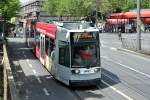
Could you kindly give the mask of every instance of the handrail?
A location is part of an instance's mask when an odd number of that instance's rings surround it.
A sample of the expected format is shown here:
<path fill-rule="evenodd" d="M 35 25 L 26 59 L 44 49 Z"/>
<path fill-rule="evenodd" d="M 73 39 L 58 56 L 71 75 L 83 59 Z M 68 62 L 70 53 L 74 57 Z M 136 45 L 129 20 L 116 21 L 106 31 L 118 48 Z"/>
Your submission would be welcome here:
<path fill-rule="evenodd" d="M 8 100 L 8 92 L 9 94 L 10 92 L 10 97 L 9 98 L 12 100 L 19 100 L 17 97 L 17 92 L 15 83 L 13 75 L 11 69 L 9 60 L 7 50 L 6 42 L 4 42 L 3 47 L 4 57 L 3 68 L 4 80 L 3 78 L 4 82 L 3 80 L 4 87 L 3 100 Z M 8 89 L 9 86 L 9 91 Z"/>
<path fill-rule="evenodd" d="M 8 90 L 7 85 L 8 87 L 7 74 L 7 70 L 6 66 L 7 68 L 6 62 L 7 64 L 7 60 L 6 57 L 7 59 L 6 47 L 4 43 L 3 46 L 3 52 L 5 52 L 3 56 L 4 61 L 3 62 L 3 100 L 7 100 L 8 94 Z"/>

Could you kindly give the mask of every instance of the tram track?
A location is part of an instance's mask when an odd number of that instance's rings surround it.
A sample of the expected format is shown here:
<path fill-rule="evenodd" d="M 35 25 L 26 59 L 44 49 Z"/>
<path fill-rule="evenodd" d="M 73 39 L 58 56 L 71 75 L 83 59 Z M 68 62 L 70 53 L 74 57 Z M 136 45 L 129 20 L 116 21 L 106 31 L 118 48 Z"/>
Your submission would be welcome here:
<path fill-rule="evenodd" d="M 106 88 L 110 88 L 115 92 L 119 94 L 119 95 L 123 97 L 127 100 L 133 100 L 133 98 L 122 92 L 123 91 L 116 88 L 111 85 L 111 82 L 115 84 L 116 84 L 120 83 L 115 79 L 111 77 L 112 76 L 107 73 L 103 72 L 102 73 L 103 78 L 101 84 L 95 87 L 95 90 L 100 90 L 98 91 L 102 92 L 102 89 Z M 90 87 L 82 87 L 81 90 L 78 86 L 79 89 L 70 89 L 70 90 L 74 96 L 76 96 L 78 100 L 84 100 L 84 98 L 82 98 L 80 94 L 81 92 L 86 93 L 88 92 L 86 91 L 93 91 L 93 88 L 89 86 Z M 121 80 L 121 84 L 126 87 L 126 89 L 132 90 L 136 93 L 146 98 L 148 96 L 144 95 L 145 94 L 141 91 L 139 91 L 133 87 L 128 84 L 130 83 L 123 81 L 125 80 Z M 111 96 L 109 97 L 109 95 L 107 95 L 108 94 L 103 92 L 104 95 L 105 93 L 107 96 L 108 97 L 111 98 L 111 100 L 115 100 L 114 98 L 116 97 L 112 98 Z"/>
<path fill-rule="evenodd" d="M 91 86 L 93 87 L 89 86 L 84 86 L 86 87 L 76 87 L 76 89 L 70 89 L 71 91 L 74 95 L 75 96 L 77 97 L 77 100 L 85 100 L 90 97 L 91 99 L 93 95 L 89 93 L 92 92 L 94 90 L 99 90 L 98 86 Z M 94 99 L 93 98 L 93 100 L 94 100 Z"/>
<path fill-rule="evenodd" d="M 120 80 L 120 81 L 122 85 L 123 85 L 127 88 L 125 89 L 130 89 L 139 94 L 142 95 L 142 96 L 147 98 L 149 96 L 145 94 L 142 90 L 138 89 L 137 88 L 137 87 L 132 86 L 134 85 L 129 85 L 132 84 L 127 81 L 123 79 Z M 103 72 L 102 71 L 102 75 L 105 77 L 106 77 L 111 81 L 115 83 L 119 83 L 119 80 L 118 79 L 112 78 L 112 76 L 107 73 Z M 135 78 L 141 82 L 142 80 L 143 82 L 145 81 L 134 76 L 132 76 L 134 78 Z M 132 75 L 131 74 L 127 72 L 129 76 L 130 74 L 130 76 Z M 107 82 L 105 80 L 102 81 Z M 121 68 L 120 70 L 122 70 Z"/>
<path fill-rule="evenodd" d="M 73 95 L 78 99 L 76 100 L 83 100 L 79 94 L 78 94 L 76 90 L 70 90 Z"/>

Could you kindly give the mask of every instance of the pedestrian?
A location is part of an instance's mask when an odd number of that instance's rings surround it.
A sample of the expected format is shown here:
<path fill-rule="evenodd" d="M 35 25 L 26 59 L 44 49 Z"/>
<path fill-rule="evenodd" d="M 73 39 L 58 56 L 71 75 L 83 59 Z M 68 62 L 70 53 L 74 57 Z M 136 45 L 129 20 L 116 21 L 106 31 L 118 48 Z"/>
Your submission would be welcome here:
<path fill-rule="evenodd" d="M 118 35 L 119 39 L 120 41 L 122 37 L 121 31 L 121 28 L 120 27 Z"/>
<path fill-rule="evenodd" d="M 14 37 L 16 37 L 16 32 L 14 32 Z"/>

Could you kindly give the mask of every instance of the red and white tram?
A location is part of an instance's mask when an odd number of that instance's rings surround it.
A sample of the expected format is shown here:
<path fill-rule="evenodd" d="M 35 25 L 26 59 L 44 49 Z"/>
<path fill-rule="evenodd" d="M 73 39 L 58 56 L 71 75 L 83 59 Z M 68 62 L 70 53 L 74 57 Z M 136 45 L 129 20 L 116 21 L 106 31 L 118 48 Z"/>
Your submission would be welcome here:
<path fill-rule="evenodd" d="M 100 83 L 101 79 L 101 75 L 100 54 L 100 40 L 98 32 L 99 30 L 95 28 L 90 27 L 88 23 L 74 22 L 51 23 L 35 22 L 30 22 L 31 24 L 29 25 L 26 38 L 28 46 L 32 48 L 36 55 L 36 56 L 40 61 L 53 76 L 58 80 L 68 85 L 84 85 L 96 85 Z"/>

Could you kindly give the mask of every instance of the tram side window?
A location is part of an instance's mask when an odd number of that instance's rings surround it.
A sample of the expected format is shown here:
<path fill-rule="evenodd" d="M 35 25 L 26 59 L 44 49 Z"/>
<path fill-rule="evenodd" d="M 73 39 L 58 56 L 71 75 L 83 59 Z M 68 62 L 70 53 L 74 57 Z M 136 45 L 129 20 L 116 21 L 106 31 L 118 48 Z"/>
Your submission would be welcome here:
<path fill-rule="evenodd" d="M 55 46 L 55 42 L 54 39 L 50 39 L 49 49 L 50 55 L 53 50 Z"/>
<path fill-rule="evenodd" d="M 49 45 L 49 39 L 50 41 L 49 37 L 46 36 L 45 39 L 45 52 L 48 53 Z"/>
<path fill-rule="evenodd" d="M 61 47 L 59 49 L 59 64 L 63 65 L 64 66 L 69 67 L 70 65 L 70 58 L 69 45 Z"/>
<path fill-rule="evenodd" d="M 37 32 L 36 35 L 36 46 L 40 47 L 40 33 Z"/>

